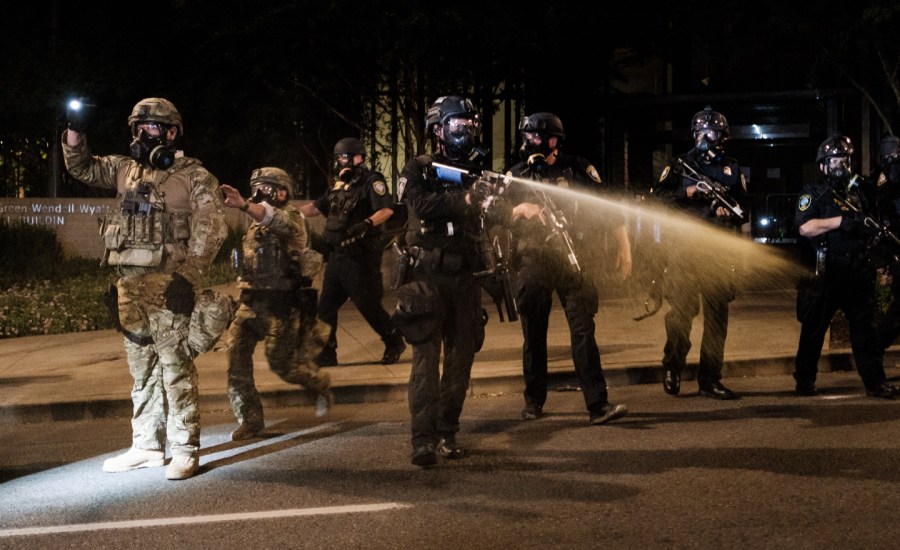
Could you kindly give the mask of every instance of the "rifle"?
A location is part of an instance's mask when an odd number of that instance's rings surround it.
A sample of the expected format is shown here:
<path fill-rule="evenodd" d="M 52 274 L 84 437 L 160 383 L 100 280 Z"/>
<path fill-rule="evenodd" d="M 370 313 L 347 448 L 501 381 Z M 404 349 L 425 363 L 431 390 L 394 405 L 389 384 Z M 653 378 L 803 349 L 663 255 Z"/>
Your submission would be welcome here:
<path fill-rule="evenodd" d="M 829 187 L 829 190 L 835 203 L 843 209 L 853 212 L 862 223 L 864 227 L 874 231 L 874 234 L 869 240 L 866 246 L 867 250 L 874 247 L 885 237 L 889 238 L 896 245 L 900 245 L 900 238 L 890 229 L 888 225 L 880 222 L 870 215 L 864 212 L 860 206 L 850 199 L 847 193 L 839 191 L 833 187 Z M 855 174 L 851 179 L 847 189 L 855 188 L 854 182 L 859 178 Z"/>
<path fill-rule="evenodd" d="M 743 221 L 744 217 L 744 213 L 738 202 L 729 196 L 727 188 L 719 182 L 699 172 L 681 159 L 677 159 L 677 168 L 683 176 L 693 181 L 698 189 L 703 195 L 712 197 L 712 205 L 714 208 L 717 203 L 728 210 L 730 214 L 739 220 Z"/>
<path fill-rule="evenodd" d="M 538 192 L 538 198 L 542 203 L 541 215 L 548 223 L 551 233 L 547 240 L 548 241 L 555 239 L 563 244 L 565 250 L 565 254 L 571 268 L 579 275 L 582 271 L 575 252 L 572 239 L 569 232 L 569 223 L 562 210 L 559 209 L 554 202 L 544 190 L 540 189 Z"/>
<path fill-rule="evenodd" d="M 496 305 L 500 321 L 504 322 L 504 308 L 509 322 L 517 321 L 519 317 L 513 294 L 509 267 L 496 236 L 492 239 L 488 230 L 488 221 L 497 212 L 502 201 L 502 196 L 511 181 L 511 177 L 495 172 L 473 167 L 467 167 L 435 162 L 431 164 L 438 179 L 453 182 L 465 187 L 477 188 L 481 187 L 489 192 L 479 206 L 479 228 L 476 245 L 486 269 L 473 274 L 480 279 L 481 286 L 491 297 Z"/>

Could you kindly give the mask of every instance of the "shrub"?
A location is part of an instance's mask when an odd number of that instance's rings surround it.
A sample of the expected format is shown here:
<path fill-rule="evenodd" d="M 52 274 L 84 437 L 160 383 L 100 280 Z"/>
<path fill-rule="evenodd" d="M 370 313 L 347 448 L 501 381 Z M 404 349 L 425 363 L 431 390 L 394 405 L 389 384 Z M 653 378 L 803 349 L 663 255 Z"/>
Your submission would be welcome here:
<path fill-rule="evenodd" d="M 108 286 L 117 276 L 113 268 L 100 266 L 98 259 L 64 258 L 61 246 L 52 230 L 43 226 L 34 226 L 22 223 L 9 224 L 0 219 L 0 247 L 4 251 L 0 263 L 0 286 L 6 290 L 0 297 L 0 338 L 87 331 L 114 328 L 101 298 Z M 235 272 L 231 264 L 231 249 L 239 245 L 244 232 L 230 229 L 227 239 L 202 283 L 203 286 L 214 286 L 235 281 Z"/>

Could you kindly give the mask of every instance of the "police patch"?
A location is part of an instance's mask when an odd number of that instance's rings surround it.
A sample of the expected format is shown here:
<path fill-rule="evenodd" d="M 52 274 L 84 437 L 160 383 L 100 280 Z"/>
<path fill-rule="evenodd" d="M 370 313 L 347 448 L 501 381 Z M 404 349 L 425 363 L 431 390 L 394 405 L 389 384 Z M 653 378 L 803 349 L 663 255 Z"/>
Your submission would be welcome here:
<path fill-rule="evenodd" d="M 798 207 L 800 211 L 804 211 L 808 209 L 812 202 L 811 195 L 807 194 L 803 194 L 798 200 Z"/>
<path fill-rule="evenodd" d="M 728 176 L 731 176 L 733 172 L 730 166 L 724 166 L 723 169 L 723 173 Z"/>
<path fill-rule="evenodd" d="M 380 196 L 385 195 L 386 191 L 386 186 L 384 181 L 379 180 L 372 183 L 373 190 Z"/>
<path fill-rule="evenodd" d="M 402 200 L 405 188 L 407 181 L 407 177 L 400 177 L 398 181 L 397 196 L 397 200 Z"/>
<path fill-rule="evenodd" d="M 887 183 L 887 179 L 885 174 L 884 173 L 880 173 L 877 182 L 877 186 L 880 187 L 886 183 Z"/>
<path fill-rule="evenodd" d="M 659 182 L 661 182 L 665 180 L 669 174 L 671 170 L 669 165 L 666 165 L 664 169 L 659 178 Z"/>
<path fill-rule="evenodd" d="M 601 179 L 596 169 L 593 165 L 587 165 L 586 172 L 589 177 L 597 183 L 599 184 L 601 183 Z"/>

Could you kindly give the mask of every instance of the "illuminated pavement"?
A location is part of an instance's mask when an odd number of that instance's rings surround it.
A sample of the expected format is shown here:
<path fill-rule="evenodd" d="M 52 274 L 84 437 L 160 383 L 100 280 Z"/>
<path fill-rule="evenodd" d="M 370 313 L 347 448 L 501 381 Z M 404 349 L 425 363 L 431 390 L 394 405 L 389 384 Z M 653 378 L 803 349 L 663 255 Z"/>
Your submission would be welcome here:
<path fill-rule="evenodd" d="M 130 390 L 132 383 L 125 361 L 121 335 L 111 330 L 0 340 L 0 422 L 77 419 L 131 414 Z M 791 373 L 800 327 L 794 316 L 794 290 L 741 292 L 732 306 L 723 383 L 727 384 L 729 378 Z M 638 322 L 632 318 L 642 313 L 643 303 L 637 299 L 604 299 L 596 324 L 604 371 L 615 402 L 615 387 L 631 384 L 661 384 L 663 372 L 660 363 L 665 338 L 664 321 L 667 304 L 658 314 Z M 412 351 L 409 347 L 396 365 L 380 365 L 383 344 L 349 302 L 339 313 L 338 354 L 340 366 L 328 368 L 338 404 L 405 399 Z M 472 394 L 521 393 L 521 329 L 518 322 L 499 323 L 493 303 L 484 303 L 490 314 L 484 346 L 476 357 L 471 386 Z M 557 305 L 552 312 L 549 342 L 551 387 L 578 386 L 569 351 L 568 329 L 562 311 Z M 226 354 L 212 351 L 197 359 L 203 410 L 229 409 L 226 392 Z M 255 356 L 257 386 L 267 407 L 312 403 L 306 393 L 282 381 L 267 368 L 261 344 Z M 849 349 L 826 349 L 819 367 L 822 372 L 852 368 Z M 702 318 L 694 321 L 689 368 L 698 361 Z M 889 378 L 897 375 L 896 361 L 900 360 L 900 347 L 886 356 Z M 688 372 L 682 385 L 682 395 L 696 394 L 696 385 Z M 393 307 L 389 292 L 384 306 Z"/>

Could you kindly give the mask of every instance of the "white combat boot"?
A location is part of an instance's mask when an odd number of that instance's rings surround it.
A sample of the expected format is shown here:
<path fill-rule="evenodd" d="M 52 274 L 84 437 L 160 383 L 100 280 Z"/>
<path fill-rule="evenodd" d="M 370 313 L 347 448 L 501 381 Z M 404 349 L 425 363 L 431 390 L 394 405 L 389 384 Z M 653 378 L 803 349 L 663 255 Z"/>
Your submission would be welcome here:
<path fill-rule="evenodd" d="M 140 468 L 159 467 L 164 465 L 165 452 L 159 451 L 132 448 L 125 453 L 109 459 L 105 460 L 102 467 L 103 471 L 111 473 L 124 472 Z"/>
<path fill-rule="evenodd" d="M 166 479 L 173 480 L 179 480 L 189 478 L 196 474 L 199 468 L 199 458 L 195 455 L 174 455 L 166 469 Z"/>

